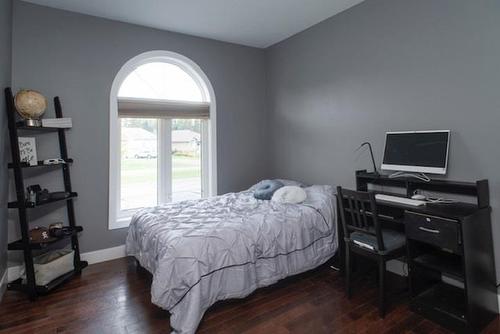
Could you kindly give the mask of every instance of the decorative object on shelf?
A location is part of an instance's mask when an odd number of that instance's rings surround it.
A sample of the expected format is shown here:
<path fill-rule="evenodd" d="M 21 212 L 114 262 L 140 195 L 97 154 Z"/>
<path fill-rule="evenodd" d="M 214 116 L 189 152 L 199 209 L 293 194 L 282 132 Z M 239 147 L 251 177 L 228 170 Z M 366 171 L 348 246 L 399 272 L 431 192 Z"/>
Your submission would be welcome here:
<path fill-rule="evenodd" d="M 52 202 L 65 199 L 71 197 L 71 193 L 63 191 L 55 192 L 50 192 L 46 189 L 42 190 L 39 185 L 32 185 L 27 188 L 27 199 L 26 197 L 27 202 L 33 203 L 35 205 L 40 205 L 45 204 L 49 202 Z"/>
<path fill-rule="evenodd" d="M 36 166 L 38 163 L 37 158 L 36 143 L 36 139 L 33 137 L 19 137 L 18 140 L 19 146 L 20 158 L 21 162 L 25 162 L 29 164 L 28 165 L 32 166 Z"/>
<path fill-rule="evenodd" d="M 35 204 L 38 205 L 40 205 L 49 202 L 51 198 L 51 195 L 47 189 L 44 189 L 36 193 L 36 200 Z"/>
<path fill-rule="evenodd" d="M 29 238 L 31 243 L 44 243 L 51 242 L 57 240 L 57 239 L 51 236 L 50 235 L 49 231 L 46 227 L 42 227 L 38 226 L 31 229 L 30 228 L 29 234 Z"/>
<path fill-rule="evenodd" d="M 63 226 L 63 223 L 59 222 L 58 223 L 54 223 L 49 225 L 49 233 L 51 236 L 59 238 L 72 235 L 75 231 L 76 230 L 72 227 L 68 226 Z"/>
<path fill-rule="evenodd" d="M 367 146 L 368 146 L 370 153 L 373 169 L 373 174 L 377 177 L 381 176 L 380 175 L 376 167 L 376 165 L 373 153 L 371 144 L 369 142 L 365 142 L 361 144 L 356 151 L 360 150 L 362 147 Z"/>
<path fill-rule="evenodd" d="M 49 201 L 51 198 L 49 191 L 46 189 L 41 189 L 40 185 L 30 185 L 32 186 L 28 186 L 27 191 L 28 192 L 27 201 L 35 204 L 36 205 L 43 204 Z"/>
<path fill-rule="evenodd" d="M 47 159 L 43 160 L 43 165 L 51 165 L 64 164 L 67 162 L 63 159 L 59 158 L 50 158 L 52 159 Z"/>
<path fill-rule="evenodd" d="M 41 185 L 32 185 L 27 187 L 27 201 L 29 202 L 36 203 L 37 201 L 38 195 L 42 190 L 40 186 Z"/>
<path fill-rule="evenodd" d="M 64 226 L 62 222 L 55 222 L 57 223 L 53 223 L 49 225 L 49 231 L 53 230 L 54 229 L 59 229 L 63 227 Z M 51 233 L 52 235 L 52 232 Z"/>
<path fill-rule="evenodd" d="M 42 126 L 44 127 L 63 128 L 72 128 L 72 119 L 70 118 L 53 118 L 49 119 L 46 118 L 42 119 Z"/>
<path fill-rule="evenodd" d="M 59 237 L 63 236 L 63 234 L 59 232 L 63 229 L 64 226 L 62 222 L 56 222 L 58 223 L 53 223 L 49 225 L 49 234 L 54 237 Z"/>
<path fill-rule="evenodd" d="M 41 126 L 40 118 L 41 118 L 47 108 L 48 103 L 46 98 L 39 92 L 34 90 L 20 90 L 16 95 L 14 101 L 17 111 L 26 122 L 26 126 Z"/>

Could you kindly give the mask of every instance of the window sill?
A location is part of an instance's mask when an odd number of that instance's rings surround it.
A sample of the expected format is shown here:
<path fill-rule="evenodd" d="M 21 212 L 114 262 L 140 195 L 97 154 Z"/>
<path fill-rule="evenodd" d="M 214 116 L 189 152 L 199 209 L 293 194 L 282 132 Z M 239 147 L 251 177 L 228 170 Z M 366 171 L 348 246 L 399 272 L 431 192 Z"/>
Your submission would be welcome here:
<path fill-rule="evenodd" d="M 129 217 L 122 217 L 110 222 L 108 226 L 108 230 L 113 230 L 117 229 L 128 228 L 130 224 L 132 216 L 127 216 Z"/>

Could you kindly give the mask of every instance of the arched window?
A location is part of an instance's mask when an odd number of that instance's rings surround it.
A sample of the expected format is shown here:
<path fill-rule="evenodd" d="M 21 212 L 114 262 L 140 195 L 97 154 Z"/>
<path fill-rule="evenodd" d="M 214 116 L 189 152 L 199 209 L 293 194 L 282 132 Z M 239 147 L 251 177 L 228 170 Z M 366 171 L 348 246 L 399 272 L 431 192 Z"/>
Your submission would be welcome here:
<path fill-rule="evenodd" d="M 110 229 L 128 226 L 131 217 L 136 210 L 175 201 L 198 199 L 216 194 L 215 97 L 210 83 L 205 75 L 197 65 L 187 58 L 178 54 L 164 51 L 154 51 L 137 56 L 124 65 L 114 80 L 110 97 L 110 202 L 109 223 Z"/>

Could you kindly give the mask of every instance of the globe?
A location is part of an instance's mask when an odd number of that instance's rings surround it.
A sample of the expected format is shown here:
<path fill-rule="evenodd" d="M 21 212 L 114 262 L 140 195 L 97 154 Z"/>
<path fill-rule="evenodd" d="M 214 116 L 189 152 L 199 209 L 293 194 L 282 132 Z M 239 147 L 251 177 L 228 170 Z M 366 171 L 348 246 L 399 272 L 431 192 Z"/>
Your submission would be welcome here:
<path fill-rule="evenodd" d="M 47 101 L 45 97 L 40 93 L 36 91 L 32 90 L 20 90 L 15 97 L 15 106 L 18 112 L 22 117 L 26 119 L 37 120 L 42 116 L 47 108 Z"/>

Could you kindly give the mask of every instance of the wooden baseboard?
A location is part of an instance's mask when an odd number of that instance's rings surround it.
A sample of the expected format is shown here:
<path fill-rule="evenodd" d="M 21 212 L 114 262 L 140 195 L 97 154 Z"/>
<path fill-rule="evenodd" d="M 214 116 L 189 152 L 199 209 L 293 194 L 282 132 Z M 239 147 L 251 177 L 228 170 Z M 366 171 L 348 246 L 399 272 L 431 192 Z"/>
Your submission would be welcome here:
<path fill-rule="evenodd" d="M 92 264 L 108 261 L 116 259 L 125 257 L 126 255 L 125 249 L 125 245 L 122 245 L 114 247 L 90 252 L 82 253 L 80 258 L 85 261 L 88 261 L 89 265 Z"/>

